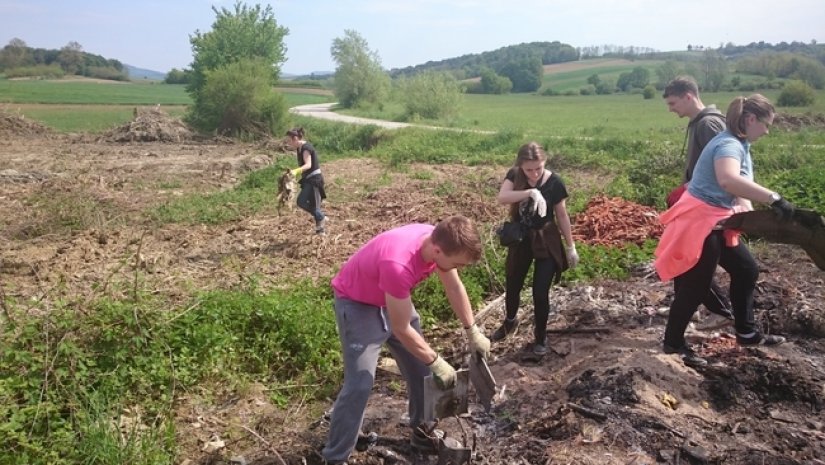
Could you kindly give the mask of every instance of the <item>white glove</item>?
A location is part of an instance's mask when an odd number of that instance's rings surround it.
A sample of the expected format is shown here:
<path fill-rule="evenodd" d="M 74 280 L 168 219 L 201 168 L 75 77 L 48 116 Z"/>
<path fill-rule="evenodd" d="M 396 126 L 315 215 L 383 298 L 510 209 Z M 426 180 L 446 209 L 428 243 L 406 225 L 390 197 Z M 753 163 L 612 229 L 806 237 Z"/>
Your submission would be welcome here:
<path fill-rule="evenodd" d="M 579 256 L 576 249 L 575 245 L 571 245 L 566 247 L 566 251 L 569 267 L 571 269 L 576 267 L 579 262 Z"/>
<path fill-rule="evenodd" d="M 465 330 L 468 338 L 471 353 L 476 352 L 482 357 L 486 359 L 489 358 L 491 345 L 489 339 L 484 335 L 483 335 L 475 323 Z"/>
<path fill-rule="evenodd" d="M 547 210 L 547 205 L 546 201 L 538 189 L 533 188 L 528 190 L 530 198 L 533 200 L 533 204 L 534 212 L 538 213 L 540 217 L 545 217 Z"/>

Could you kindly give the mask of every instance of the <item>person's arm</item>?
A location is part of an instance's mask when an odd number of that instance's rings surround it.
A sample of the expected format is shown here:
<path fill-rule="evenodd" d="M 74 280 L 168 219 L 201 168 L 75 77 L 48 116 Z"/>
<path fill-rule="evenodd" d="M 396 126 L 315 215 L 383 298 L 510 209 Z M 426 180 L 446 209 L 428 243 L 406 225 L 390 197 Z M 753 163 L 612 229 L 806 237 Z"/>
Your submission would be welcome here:
<path fill-rule="evenodd" d="M 299 168 L 303 171 L 306 171 L 310 169 L 312 165 L 311 164 L 311 153 L 307 150 L 302 151 L 303 163 Z"/>
<path fill-rule="evenodd" d="M 770 204 L 774 201 L 770 198 L 774 192 L 740 175 L 740 163 L 738 159 L 734 157 L 723 157 L 714 160 L 714 167 L 717 181 L 722 189 L 732 195 L 746 199 L 755 202 Z"/>
<path fill-rule="evenodd" d="M 413 311 L 413 305 L 410 297 L 403 299 L 398 299 L 387 293 L 385 294 L 386 306 L 390 321 L 390 325 L 392 333 L 410 353 L 424 363 L 428 365 L 432 364 L 437 357 L 437 353 L 433 350 L 423 337 L 410 323 Z"/>
<path fill-rule="evenodd" d="M 497 197 L 497 201 L 502 204 L 511 204 L 520 202 L 530 197 L 530 189 L 520 190 L 514 190 L 514 186 L 513 182 L 506 178 L 501 185 L 499 193 Z"/>
<path fill-rule="evenodd" d="M 465 329 L 469 328 L 475 323 L 471 305 L 465 288 L 456 269 L 445 271 L 438 269 L 438 275 L 441 282 L 444 287 L 446 296 L 453 310 Z"/>
<path fill-rule="evenodd" d="M 563 236 L 568 247 L 573 246 L 574 242 L 572 234 L 572 228 L 570 218 L 566 208 L 566 200 L 564 198 L 554 206 L 554 212 L 558 227 Z"/>
<path fill-rule="evenodd" d="M 444 287 L 447 298 L 454 312 L 463 325 L 468 341 L 469 348 L 471 352 L 477 352 L 481 357 L 488 358 L 490 354 L 490 342 L 488 338 L 482 334 L 480 329 L 476 326 L 471 304 L 465 288 L 456 269 L 445 271 L 438 270 L 439 277 Z"/>

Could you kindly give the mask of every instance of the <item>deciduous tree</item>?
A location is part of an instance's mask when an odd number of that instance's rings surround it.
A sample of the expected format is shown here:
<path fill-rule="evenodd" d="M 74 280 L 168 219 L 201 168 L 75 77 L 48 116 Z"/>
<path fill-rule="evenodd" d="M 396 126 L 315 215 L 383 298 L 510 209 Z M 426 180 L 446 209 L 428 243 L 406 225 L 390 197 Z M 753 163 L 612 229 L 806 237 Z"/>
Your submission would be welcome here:
<path fill-rule="evenodd" d="M 357 32 L 353 30 L 345 30 L 344 37 L 334 39 L 330 51 L 333 59 L 337 64 L 334 81 L 335 94 L 340 104 L 344 107 L 363 107 L 379 104 L 387 97 L 390 86 L 390 77 L 383 69 L 378 54 L 370 50 L 367 41 Z"/>
<path fill-rule="evenodd" d="M 277 83 L 286 52 L 284 38 L 288 33 L 288 29 L 278 25 L 270 5 L 263 9 L 260 5 L 250 7 L 237 0 L 233 10 L 211 7 L 217 16 L 210 31 L 203 33 L 197 31 L 189 37 L 193 52 L 193 61 L 190 79 L 187 89 L 195 102 L 186 118 L 201 130 L 240 134 L 246 132 L 258 132 L 263 128 L 277 130 L 277 124 L 285 118 L 285 110 L 279 115 L 273 114 L 277 105 L 271 105 L 273 91 L 272 86 Z M 240 98 L 240 102 L 231 102 L 214 89 L 225 89 L 233 80 L 237 82 L 230 95 Z M 221 81 L 220 85 L 210 86 L 209 77 Z M 238 108 L 237 103 L 254 107 Z M 233 122 L 226 118 L 239 118 Z M 264 120 L 254 120 L 265 115 Z M 238 73 L 233 79 L 230 73 Z"/>

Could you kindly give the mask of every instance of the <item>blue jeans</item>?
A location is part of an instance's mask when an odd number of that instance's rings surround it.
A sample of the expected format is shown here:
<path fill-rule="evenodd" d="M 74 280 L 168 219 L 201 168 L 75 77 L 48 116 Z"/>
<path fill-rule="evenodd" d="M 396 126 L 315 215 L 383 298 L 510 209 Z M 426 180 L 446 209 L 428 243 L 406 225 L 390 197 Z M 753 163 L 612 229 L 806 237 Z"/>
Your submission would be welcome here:
<path fill-rule="evenodd" d="M 321 204 L 321 196 L 319 188 L 316 187 L 305 181 L 302 186 L 301 190 L 297 198 L 297 206 L 311 214 L 317 223 L 324 219 L 326 217 L 320 208 Z"/>

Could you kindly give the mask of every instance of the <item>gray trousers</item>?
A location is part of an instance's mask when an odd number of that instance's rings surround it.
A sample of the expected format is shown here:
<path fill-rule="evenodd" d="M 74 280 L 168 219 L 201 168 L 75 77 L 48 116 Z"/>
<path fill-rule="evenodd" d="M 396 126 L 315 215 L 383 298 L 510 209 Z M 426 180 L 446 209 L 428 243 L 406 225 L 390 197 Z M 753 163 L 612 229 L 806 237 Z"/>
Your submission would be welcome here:
<path fill-rule="evenodd" d="M 375 377 L 375 373 L 382 346 L 386 343 L 406 383 L 409 402 L 410 427 L 416 428 L 423 419 L 424 395 L 424 377 L 431 374 L 430 368 L 411 354 L 391 332 L 387 309 L 336 297 L 334 303 L 337 325 L 343 353 L 344 371 L 344 382 L 333 407 L 328 438 L 321 455 L 328 461 L 346 461 L 355 447 Z M 421 334 L 419 315 L 414 310 L 410 325 Z"/>

